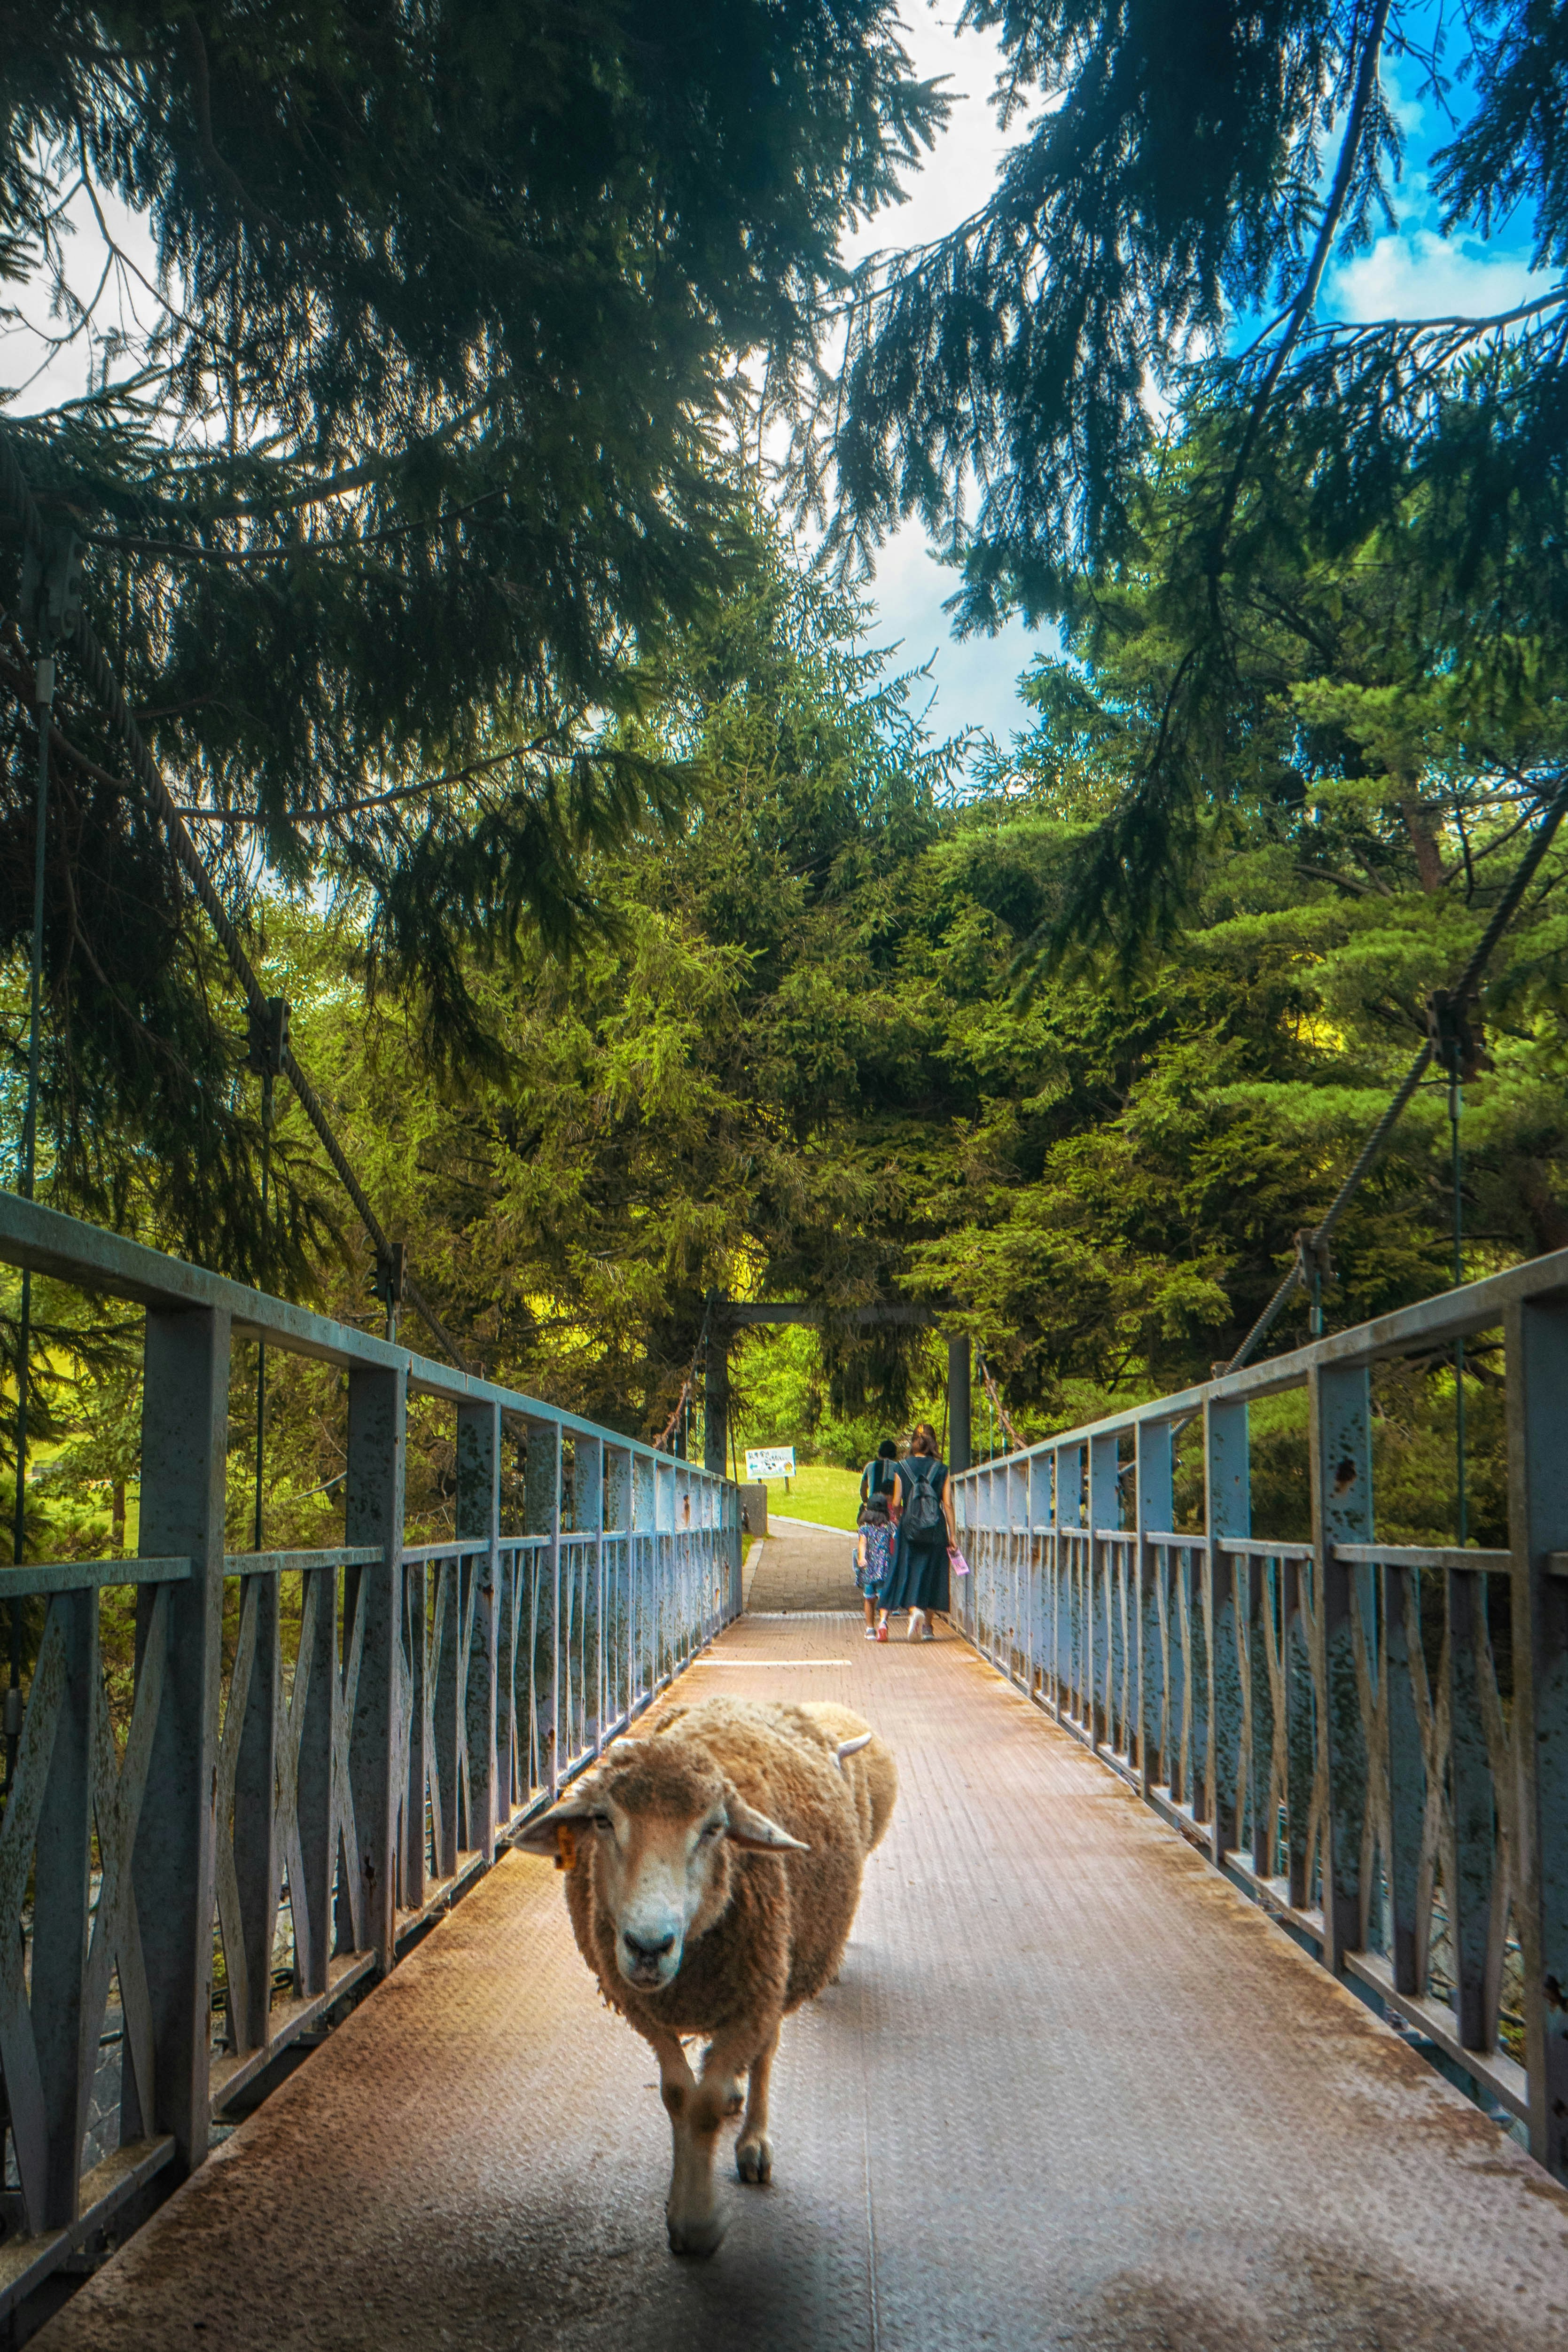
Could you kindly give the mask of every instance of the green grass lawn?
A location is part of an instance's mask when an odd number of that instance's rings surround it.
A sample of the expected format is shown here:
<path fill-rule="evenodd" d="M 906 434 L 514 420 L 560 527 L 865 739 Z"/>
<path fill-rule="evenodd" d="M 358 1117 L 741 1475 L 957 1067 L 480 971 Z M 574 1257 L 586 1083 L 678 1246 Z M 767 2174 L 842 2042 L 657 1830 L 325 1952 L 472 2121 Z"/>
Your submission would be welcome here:
<path fill-rule="evenodd" d="M 775 1477 L 768 1481 L 769 1515 L 781 1514 L 816 1521 L 852 1531 L 857 1525 L 860 1473 L 824 1465 L 802 1465 L 789 1482 L 789 1492 L 786 1496 L 783 1480 Z"/>

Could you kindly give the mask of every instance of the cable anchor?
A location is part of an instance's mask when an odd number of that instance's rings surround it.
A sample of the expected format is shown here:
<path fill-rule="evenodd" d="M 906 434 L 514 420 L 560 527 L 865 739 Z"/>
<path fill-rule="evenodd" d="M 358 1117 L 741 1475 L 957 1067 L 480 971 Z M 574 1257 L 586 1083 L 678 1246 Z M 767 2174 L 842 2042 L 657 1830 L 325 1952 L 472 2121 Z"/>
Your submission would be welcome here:
<path fill-rule="evenodd" d="M 397 1312 L 404 1301 L 407 1285 L 407 1245 L 402 1242 L 392 1242 L 384 1252 L 377 1252 L 371 1289 L 387 1310 L 390 1337 L 394 1330 Z"/>
<path fill-rule="evenodd" d="M 1479 1074 L 1495 1066 L 1486 1050 L 1480 1020 L 1479 992 L 1473 989 L 1464 995 L 1456 990 L 1438 988 L 1428 996 L 1426 1006 L 1427 1027 L 1437 1058 L 1453 1083 L 1469 1084 Z"/>
<path fill-rule="evenodd" d="M 267 1118 L 270 1124 L 271 1081 L 281 1076 L 289 1045 L 290 1008 L 287 999 L 277 997 L 248 1004 L 246 1070 L 268 1081 L 266 1090 Z"/>
<path fill-rule="evenodd" d="M 1322 1288 L 1335 1280 L 1335 1272 L 1327 1238 L 1316 1228 L 1299 1229 L 1294 1237 L 1296 1271 L 1302 1286 L 1308 1291 L 1311 1301 L 1310 1332 L 1313 1339 L 1323 1336 Z"/>
<path fill-rule="evenodd" d="M 51 515 L 43 521 L 44 544 L 41 551 L 29 538 L 25 543 L 20 592 L 20 611 L 34 619 L 40 644 L 40 660 L 51 660 L 53 646 L 74 635 L 80 621 L 83 583 L 83 545 L 69 521 Z"/>

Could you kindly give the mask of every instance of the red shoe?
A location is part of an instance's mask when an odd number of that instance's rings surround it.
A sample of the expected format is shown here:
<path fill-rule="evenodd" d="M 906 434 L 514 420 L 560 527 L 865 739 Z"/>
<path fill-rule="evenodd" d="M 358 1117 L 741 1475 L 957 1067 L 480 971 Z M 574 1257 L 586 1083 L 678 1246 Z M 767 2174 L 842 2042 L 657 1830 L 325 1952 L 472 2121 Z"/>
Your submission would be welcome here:
<path fill-rule="evenodd" d="M 886 1643 L 889 1638 L 888 1629 L 885 1623 L 881 1623 L 876 1630 L 876 1639 L 878 1643 Z"/>

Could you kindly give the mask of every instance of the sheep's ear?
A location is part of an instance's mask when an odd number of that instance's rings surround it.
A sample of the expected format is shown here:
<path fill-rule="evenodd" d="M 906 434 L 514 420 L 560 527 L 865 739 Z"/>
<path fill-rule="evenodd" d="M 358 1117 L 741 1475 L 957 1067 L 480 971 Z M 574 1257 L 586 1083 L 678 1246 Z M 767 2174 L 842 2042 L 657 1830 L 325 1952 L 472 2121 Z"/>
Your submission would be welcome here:
<path fill-rule="evenodd" d="M 602 1808 L 602 1800 L 595 1790 L 580 1790 L 524 1824 L 509 1841 L 517 1848 L 554 1857 L 559 1868 L 570 1869 L 575 1861 L 576 1839 L 583 1828 Z"/>
<path fill-rule="evenodd" d="M 810 1848 L 795 1838 L 768 1816 L 733 1794 L 727 1799 L 727 1839 L 746 1850 L 760 1852 L 808 1852 Z"/>

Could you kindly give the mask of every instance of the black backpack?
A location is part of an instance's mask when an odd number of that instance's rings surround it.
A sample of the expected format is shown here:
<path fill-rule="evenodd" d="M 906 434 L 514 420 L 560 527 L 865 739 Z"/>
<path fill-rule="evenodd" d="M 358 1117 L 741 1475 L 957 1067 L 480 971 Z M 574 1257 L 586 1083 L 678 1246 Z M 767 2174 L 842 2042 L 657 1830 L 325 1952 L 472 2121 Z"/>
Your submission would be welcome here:
<path fill-rule="evenodd" d="M 904 1528 L 911 1538 L 918 1538 L 935 1534 L 945 1528 L 945 1517 L 936 1487 L 920 1475 L 922 1465 L 912 1458 L 907 1465 L 913 1490 L 902 1514 Z"/>

